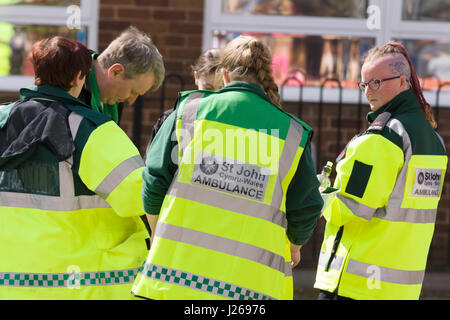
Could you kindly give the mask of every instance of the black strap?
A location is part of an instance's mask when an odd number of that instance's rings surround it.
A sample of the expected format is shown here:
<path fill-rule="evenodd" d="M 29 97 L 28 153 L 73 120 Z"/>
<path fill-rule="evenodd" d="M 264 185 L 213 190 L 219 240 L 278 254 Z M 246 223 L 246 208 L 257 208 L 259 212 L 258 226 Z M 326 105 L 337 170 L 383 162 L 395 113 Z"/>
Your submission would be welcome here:
<path fill-rule="evenodd" d="M 342 237 L 343 231 L 344 226 L 341 226 L 338 231 L 335 238 L 330 256 L 330 257 L 325 268 L 325 272 L 329 272 L 328 271 L 331 265 L 332 261 L 335 257 Z"/>

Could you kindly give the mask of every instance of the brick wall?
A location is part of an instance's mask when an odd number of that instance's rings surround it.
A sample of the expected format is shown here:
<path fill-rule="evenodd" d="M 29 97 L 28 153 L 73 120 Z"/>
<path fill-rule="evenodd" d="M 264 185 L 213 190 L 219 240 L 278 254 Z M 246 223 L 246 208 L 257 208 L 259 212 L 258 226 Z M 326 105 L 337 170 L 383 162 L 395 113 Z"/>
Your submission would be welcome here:
<path fill-rule="evenodd" d="M 163 57 L 166 69 L 166 74 L 175 73 L 183 75 L 184 89 L 195 89 L 193 78 L 190 67 L 201 53 L 203 24 L 203 0 L 100 0 L 98 52 L 103 51 L 111 41 L 130 25 L 134 25 L 151 36 Z M 164 93 L 161 89 L 156 92 L 146 94 L 141 116 L 142 133 L 139 145 L 140 150 L 143 155 L 151 133 L 152 126 L 159 116 L 162 108 L 167 109 L 171 107 L 181 87 L 180 80 L 175 77 L 170 77 Z M 121 120 L 121 126 L 132 139 L 133 123 L 134 111 L 132 106 L 125 106 Z M 0 103 L 18 99 L 18 94 L 14 92 L 0 92 Z M 163 93 L 167 99 L 162 107 L 159 98 Z"/>
<path fill-rule="evenodd" d="M 101 52 L 120 32 L 131 24 L 150 35 L 158 48 L 164 59 L 166 70 L 166 74 L 173 73 L 181 74 L 185 83 L 185 89 L 194 89 L 195 87 L 190 67 L 201 53 L 202 43 L 203 17 L 203 0 L 100 0 L 99 35 L 99 51 Z M 159 98 L 163 93 L 167 98 L 164 105 L 164 109 L 170 108 L 180 88 L 180 82 L 178 78 L 170 77 L 164 93 L 161 89 L 156 92 L 146 94 L 141 116 L 142 133 L 139 145 L 142 155 L 149 140 L 153 124 L 160 115 L 161 105 Z M 121 127 L 132 137 L 134 111 L 132 106 L 126 106 L 121 121 Z"/>

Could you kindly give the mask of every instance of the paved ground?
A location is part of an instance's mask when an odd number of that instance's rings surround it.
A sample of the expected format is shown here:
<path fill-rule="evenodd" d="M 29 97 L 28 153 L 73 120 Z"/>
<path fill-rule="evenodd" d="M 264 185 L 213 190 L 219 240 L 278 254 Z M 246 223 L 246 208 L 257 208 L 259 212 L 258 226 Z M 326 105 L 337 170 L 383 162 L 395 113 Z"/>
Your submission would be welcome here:
<path fill-rule="evenodd" d="M 425 276 L 420 300 L 450 300 L 450 272 L 427 272 Z M 318 290 L 313 288 L 316 273 L 316 269 L 305 269 L 298 267 L 293 270 L 294 286 L 294 300 L 316 300 L 318 295 Z"/>

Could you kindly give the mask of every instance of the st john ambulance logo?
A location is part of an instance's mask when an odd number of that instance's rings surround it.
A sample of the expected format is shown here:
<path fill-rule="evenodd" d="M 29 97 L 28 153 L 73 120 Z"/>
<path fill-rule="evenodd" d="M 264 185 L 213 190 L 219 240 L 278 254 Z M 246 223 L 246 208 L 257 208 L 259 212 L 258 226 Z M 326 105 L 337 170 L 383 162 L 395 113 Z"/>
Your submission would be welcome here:
<path fill-rule="evenodd" d="M 271 175 L 271 169 L 264 167 L 231 159 L 198 152 L 191 180 L 191 183 L 206 188 L 258 201 L 264 201 L 266 189 L 267 189 Z"/>
<path fill-rule="evenodd" d="M 203 158 L 201 163 L 200 165 L 200 169 L 203 173 L 207 175 L 211 175 L 217 172 L 219 166 L 216 161 L 214 157 L 207 157 Z"/>
<path fill-rule="evenodd" d="M 424 180 L 424 175 L 421 171 L 418 175 L 418 182 L 419 184 L 423 184 Z"/>
<path fill-rule="evenodd" d="M 415 197 L 440 197 L 442 186 L 442 178 L 445 173 L 442 169 L 437 169 L 417 168 L 415 171 L 416 178 L 413 186 L 411 195 Z"/>

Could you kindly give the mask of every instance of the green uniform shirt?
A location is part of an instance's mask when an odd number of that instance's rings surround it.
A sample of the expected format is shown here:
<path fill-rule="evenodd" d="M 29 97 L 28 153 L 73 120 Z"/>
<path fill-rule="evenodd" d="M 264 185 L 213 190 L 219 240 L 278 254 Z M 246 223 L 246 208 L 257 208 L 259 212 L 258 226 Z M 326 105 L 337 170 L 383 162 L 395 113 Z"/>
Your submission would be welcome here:
<path fill-rule="evenodd" d="M 99 54 L 95 52 L 92 52 L 92 61 L 93 59 L 92 69 L 86 80 L 87 85 L 90 89 L 90 101 L 83 101 L 86 103 L 90 104 L 93 110 L 95 110 L 109 116 L 117 123 L 119 122 L 119 105 L 120 104 L 116 103 L 112 105 L 102 103 L 100 99 L 100 95 L 98 87 L 96 75 L 95 76 L 94 61 L 98 58 Z M 82 100 L 86 100 L 81 97 L 80 98 Z"/>
<path fill-rule="evenodd" d="M 315 227 L 323 205 L 323 201 L 318 190 L 319 184 L 316 175 L 316 168 L 311 156 L 311 150 L 310 143 L 308 142 L 299 163 L 299 167 L 289 186 L 286 199 L 286 215 L 288 222 L 287 236 L 292 243 L 301 245 L 307 242 L 311 235 Z M 143 173 L 143 192 L 144 210 L 150 214 L 159 214 L 164 198 L 169 187 L 178 168 L 176 161 L 172 161 L 172 152 L 177 145 L 177 141 L 170 140 L 175 127 L 176 112 L 173 112 L 162 125 L 151 145 L 148 150 L 146 158 L 146 167 Z M 232 90 L 243 90 L 252 92 L 264 97 L 267 101 L 267 97 L 260 87 L 254 84 L 243 82 L 232 82 L 217 92 L 224 92 Z"/>

